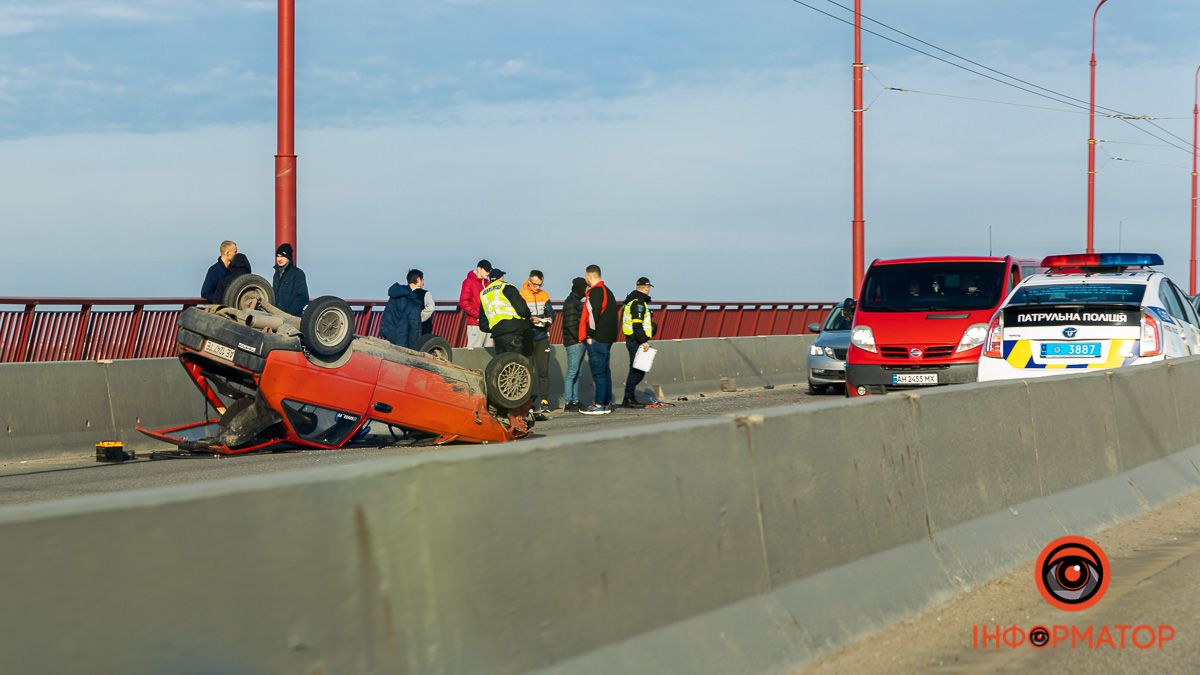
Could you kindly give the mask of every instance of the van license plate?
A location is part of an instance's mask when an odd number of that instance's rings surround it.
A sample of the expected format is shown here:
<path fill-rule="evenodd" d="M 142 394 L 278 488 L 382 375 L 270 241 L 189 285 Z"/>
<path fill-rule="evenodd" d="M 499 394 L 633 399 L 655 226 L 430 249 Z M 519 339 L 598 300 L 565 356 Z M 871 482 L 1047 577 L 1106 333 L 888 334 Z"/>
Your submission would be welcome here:
<path fill-rule="evenodd" d="M 232 362 L 235 355 L 235 350 L 230 347 L 206 340 L 203 345 L 203 351 L 214 355 Z"/>
<path fill-rule="evenodd" d="M 892 385 L 934 385 L 938 384 L 938 373 L 905 373 L 903 374 L 892 374 Z"/>

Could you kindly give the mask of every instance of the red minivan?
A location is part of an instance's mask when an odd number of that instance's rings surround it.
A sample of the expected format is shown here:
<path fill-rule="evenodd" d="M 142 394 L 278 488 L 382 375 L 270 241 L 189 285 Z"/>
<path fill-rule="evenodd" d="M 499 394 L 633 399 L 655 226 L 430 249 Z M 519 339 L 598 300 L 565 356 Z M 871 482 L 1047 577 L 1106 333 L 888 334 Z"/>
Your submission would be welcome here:
<path fill-rule="evenodd" d="M 899 389 L 976 381 L 981 348 L 986 339 L 989 321 L 1008 294 L 1024 277 L 1037 272 L 1037 260 L 1010 257 L 980 257 L 965 256 L 875 260 L 866 273 L 857 301 L 848 301 L 847 313 L 853 312 L 851 340 L 846 363 L 847 397 L 882 394 Z"/>

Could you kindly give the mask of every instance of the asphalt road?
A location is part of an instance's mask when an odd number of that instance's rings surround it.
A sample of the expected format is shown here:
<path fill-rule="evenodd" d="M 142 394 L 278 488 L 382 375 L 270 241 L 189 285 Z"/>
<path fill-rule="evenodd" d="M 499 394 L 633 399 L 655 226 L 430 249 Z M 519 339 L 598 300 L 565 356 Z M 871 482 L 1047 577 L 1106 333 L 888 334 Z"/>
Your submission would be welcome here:
<path fill-rule="evenodd" d="M 1200 671 L 1200 604 L 1195 597 L 1200 585 L 1200 493 L 1195 493 L 1160 509 L 1091 537 L 1107 553 L 1112 571 L 1108 592 L 1096 605 L 1080 612 L 1064 612 L 1050 606 L 1036 591 L 1033 578 L 1033 561 L 994 581 L 895 626 L 873 634 L 799 670 L 795 673 L 974 673 L 978 672 L 1045 673 L 1192 673 Z M 1036 649 L 1026 644 L 1014 649 L 974 649 L 974 625 L 1035 627 L 1055 624 L 1099 631 L 1107 625 L 1116 642 L 1118 626 L 1172 625 L 1176 636 L 1160 649 L 1156 645 L 1144 650 L 1128 644 L 1125 649 L 1071 649 L 1069 639 L 1055 647 Z M 1146 645 L 1146 632 L 1139 639 Z"/>
<path fill-rule="evenodd" d="M 80 448 L 78 457 L 0 463 L 0 505 L 56 499 L 82 495 L 180 484 L 324 465 L 352 463 L 384 457 L 426 452 L 445 452 L 455 445 L 440 448 L 388 447 L 364 447 L 335 450 L 305 450 L 231 457 L 206 456 L 181 459 L 137 460 L 120 464 L 99 464 L 94 461 L 94 448 Z M 837 400 L 837 395 L 814 396 L 802 385 L 695 396 L 673 401 L 664 408 L 648 410 L 617 410 L 605 416 L 586 416 L 576 413 L 553 412 L 550 420 L 536 423 L 534 438 L 609 428 L 699 417 L 771 406 Z M 162 449 L 173 449 L 164 443 Z"/>

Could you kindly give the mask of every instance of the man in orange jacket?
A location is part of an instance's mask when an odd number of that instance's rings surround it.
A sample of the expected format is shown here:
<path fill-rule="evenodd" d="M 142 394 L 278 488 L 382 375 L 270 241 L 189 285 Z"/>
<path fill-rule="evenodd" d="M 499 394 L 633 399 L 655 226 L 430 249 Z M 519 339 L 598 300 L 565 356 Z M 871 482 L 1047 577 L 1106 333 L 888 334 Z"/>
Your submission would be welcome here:
<path fill-rule="evenodd" d="M 555 313 L 548 292 L 544 290 L 544 274 L 537 269 L 531 271 L 520 292 L 530 310 L 533 327 L 530 336 L 532 347 L 532 360 L 537 376 L 537 387 L 533 411 L 536 415 L 548 412 L 551 408 L 549 397 L 549 364 L 550 352 L 549 331 L 555 317 Z"/>

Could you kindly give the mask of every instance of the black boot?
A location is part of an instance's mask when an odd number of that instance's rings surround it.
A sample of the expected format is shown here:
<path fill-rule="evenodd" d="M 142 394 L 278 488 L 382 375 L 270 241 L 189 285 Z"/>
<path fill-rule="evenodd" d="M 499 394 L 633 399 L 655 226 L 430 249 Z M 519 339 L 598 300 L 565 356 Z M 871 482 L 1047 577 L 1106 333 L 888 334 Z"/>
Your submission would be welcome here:
<path fill-rule="evenodd" d="M 644 404 L 640 403 L 634 398 L 630 397 L 626 397 L 622 403 L 622 407 L 630 409 L 642 409 L 646 407 Z"/>

